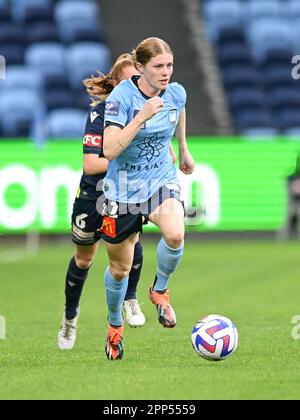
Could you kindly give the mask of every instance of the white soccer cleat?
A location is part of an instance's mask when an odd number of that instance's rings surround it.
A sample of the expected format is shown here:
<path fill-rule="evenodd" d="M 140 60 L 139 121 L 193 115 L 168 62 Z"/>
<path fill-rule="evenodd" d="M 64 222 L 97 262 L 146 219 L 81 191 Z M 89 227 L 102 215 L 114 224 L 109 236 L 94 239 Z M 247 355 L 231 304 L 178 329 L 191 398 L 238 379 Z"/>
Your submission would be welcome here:
<path fill-rule="evenodd" d="M 77 327 L 79 316 L 79 309 L 77 315 L 74 319 L 70 320 L 65 319 L 65 314 L 64 314 L 62 322 L 61 328 L 58 334 L 58 347 L 62 350 L 71 350 L 74 348 L 76 341 L 77 331 Z"/>
<path fill-rule="evenodd" d="M 140 306 L 137 300 L 135 299 L 131 299 L 124 302 L 123 308 L 124 312 L 124 317 L 129 326 L 133 328 L 142 327 L 145 323 L 145 317 L 141 310 Z"/>

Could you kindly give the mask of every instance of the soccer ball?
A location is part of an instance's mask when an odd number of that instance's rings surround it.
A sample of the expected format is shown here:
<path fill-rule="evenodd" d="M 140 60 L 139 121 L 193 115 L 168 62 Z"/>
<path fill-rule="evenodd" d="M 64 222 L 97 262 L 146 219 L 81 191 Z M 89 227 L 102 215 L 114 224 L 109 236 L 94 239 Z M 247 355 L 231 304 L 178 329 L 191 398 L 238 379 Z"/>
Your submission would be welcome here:
<path fill-rule="evenodd" d="M 199 320 L 193 329 L 191 338 L 193 347 L 200 356 L 211 361 L 219 361 L 229 357 L 236 349 L 238 345 L 238 332 L 236 327 L 231 320 L 223 316 L 215 315 L 210 315 Z"/>

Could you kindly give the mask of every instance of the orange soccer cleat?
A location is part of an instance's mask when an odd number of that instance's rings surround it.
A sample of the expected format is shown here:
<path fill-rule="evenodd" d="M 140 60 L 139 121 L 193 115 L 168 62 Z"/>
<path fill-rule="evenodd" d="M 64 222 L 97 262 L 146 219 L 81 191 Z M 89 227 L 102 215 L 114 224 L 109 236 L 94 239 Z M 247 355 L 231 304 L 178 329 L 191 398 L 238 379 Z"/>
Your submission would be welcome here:
<path fill-rule="evenodd" d="M 176 315 L 170 303 L 169 290 L 167 290 L 164 292 L 157 292 L 153 290 L 153 284 L 149 289 L 148 296 L 151 302 L 157 307 L 158 317 L 159 322 L 166 328 L 174 328 L 176 325 Z"/>

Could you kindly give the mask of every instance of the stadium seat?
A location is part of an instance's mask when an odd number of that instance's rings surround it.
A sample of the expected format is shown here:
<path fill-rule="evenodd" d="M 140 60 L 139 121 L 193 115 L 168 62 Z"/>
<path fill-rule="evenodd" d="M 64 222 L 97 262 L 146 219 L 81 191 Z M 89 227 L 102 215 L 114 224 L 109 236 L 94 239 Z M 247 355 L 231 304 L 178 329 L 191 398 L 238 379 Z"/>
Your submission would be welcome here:
<path fill-rule="evenodd" d="M 111 62 L 110 52 L 107 46 L 103 44 L 84 42 L 86 43 L 81 43 L 75 44 L 69 48 L 67 56 L 67 63 L 70 80 L 73 87 L 77 90 L 83 79 L 90 76 L 98 71 L 100 71 L 105 74 L 110 70 Z"/>
<path fill-rule="evenodd" d="M 5 3 L 1 4 L 0 2 L 0 20 L 1 26 L 3 23 L 7 23 L 11 22 L 12 18 L 11 14 L 10 9 Z"/>
<path fill-rule="evenodd" d="M 271 92 L 270 93 L 270 104 L 273 109 L 273 110 L 277 111 L 294 108 L 292 107 L 299 108 L 300 106 L 300 89 L 296 90 L 292 87 L 291 88 L 285 87 L 281 87 L 276 89 L 275 89 Z"/>
<path fill-rule="evenodd" d="M 69 109 L 65 109 L 57 110 L 50 112 L 47 120 L 48 136 L 49 139 L 69 139 L 80 138 L 84 135 L 84 131 L 87 117 L 87 112 L 82 111 L 77 109 Z"/>
<path fill-rule="evenodd" d="M 274 122 L 271 115 L 267 110 L 258 109 L 254 110 L 243 110 L 235 114 L 235 123 L 238 130 L 240 131 L 252 128 L 264 128 L 268 127 L 269 128 L 274 126 Z"/>
<path fill-rule="evenodd" d="M 100 30 L 99 28 L 75 28 L 69 35 L 66 41 L 70 43 L 89 42 L 106 43 L 106 39 L 104 35 Z"/>
<path fill-rule="evenodd" d="M 260 19 L 253 21 L 249 26 L 249 30 L 248 35 L 254 58 L 260 62 L 264 60 L 268 51 L 276 49 L 285 49 L 289 50 L 291 46 L 292 42 L 291 29 L 289 22 L 283 19 L 264 18 L 266 19 Z"/>
<path fill-rule="evenodd" d="M 26 89 L 31 90 L 39 95 L 42 91 L 43 85 L 43 81 L 42 74 L 38 70 L 22 65 L 17 66 L 8 66 L 6 70 L 6 78 L 5 83 L 0 85 L 0 90 L 4 91 L 10 91 L 14 89 Z"/>
<path fill-rule="evenodd" d="M 26 11 L 28 8 L 37 6 L 38 7 L 50 8 L 52 5 L 52 0 L 10 0 L 12 14 L 15 21 L 23 21 L 26 13 Z"/>
<path fill-rule="evenodd" d="M 277 127 L 281 130 L 287 130 L 294 127 L 299 127 L 300 115 L 300 107 L 292 107 L 289 109 L 285 108 L 284 110 L 279 111 L 275 113 L 274 114 Z"/>
<path fill-rule="evenodd" d="M 40 44 L 35 44 L 28 47 L 25 53 L 25 61 L 27 65 L 38 68 L 41 71 L 46 75 L 51 74 L 65 75 L 65 50 L 62 44 L 56 43 L 38 43 Z"/>
<path fill-rule="evenodd" d="M 35 5 L 33 6 L 29 6 L 29 7 L 25 9 L 24 14 L 22 21 L 27 24 L 29 24 L 39 22 L 52 22 L 54 21 L 53 12 L 52 8 L 47 6 L 39 5 Z"/>
<path fill-rule="evenodd" d="M 55 19 L 57 23 L 61 36 L 64 42 L 72 42 L 73 37 L 76 30 L 83 29 L 95 28 L 99 27 L 100 23 L 100 8 L 96 2 L 76 1 L 63 1 L 57 4 L 55 8 Z"/>
<path fill-rule="evenodd" d="M 244 9 L 242 3 L 238 0 L 215 0 L 204 3 L 204 15 L 206 23 L 206 31 L 210 40 L 214 42 L 218 40 L 220 32 L 228 28 L 237 28 L 242 27 L 243 23 L 243 13 Z"/>
<path fill-rule="evenodd" d="M 270 50 L 266 53 L 264 62 L 261 64 L 266 65 L 276 65 L 287 64 L 291 65 L 291 61 L 294 54 L 293 55 L 292 49 L 273 49 L 271 50 Z"/>
<path fill-rule="evenodd" d="M 300 5 L 299 0 L 287 0 L 284 5 L 286 10 L 291 18 L 300 18 Z"/>
<path fill-rule="evenodd" d="M 41 23 L 38 22 L 30 25 L 27 25 L 27 39 L 26 37 L 27 44 L 32 44 L 46 42 L 53 42 L 57 43 L 61 41 L 60 37 L 59 32 L 55 24 L 49 22 L 45 22 Z"/>
<path fill-rule="evenodd" d="M 262 78 L 265 86 L 269 89 L 273 89 L 282 86 L 282 87 L 287 86 L 294 86 L 295 82 L 291 76 L 291 64 L 280 64 L 274 65 L 266 66 L 262 70 Z"/>
<path fill-rule="evenodd" d="M 300 36 L 300 26 L 299 28 L 300 22 L 300 16 L 299 16 L 293 20 L 292 23 L 293 26 L 292 27 L 291 33 L 292 39 L 292 48 L 295 55 L 297 55 L 299 54 Z"/>
<path fill-rule="evenodd" d="M 234 17 L 232 18 L 236 19 L 241 22 L 242 20 L 244 11 L 242 3 L 238 0 L 210 0 L 212 1 L 205 2 L 203 12 L 204 10 L 204 16 L 206 20 L 216 21 L 221 18 L 225 16 Z"/>
<path fill-rule="evenodd" d="M 0 43 L 7 44 L 18 44 L 23 45 L 25 40 L 25 30 L 23 26 L 24 25 L 16 25 L 13 23 L 1 23 L 0 28 Z"/>
<path fill-rule="evenodd" d="M 242 65 L 251 65 L 252 61 L 252 56 L 246 45 L 242 44 L 236 42 L 234 43 L 228 43 L 217 50 L 217 55 L 219 63 L 222 67 L 235 64 Z"/>
<path fill-rule="evenodd" d="M 280 17 L 283 10 L 282 4 L 280 0 L 249 0 L 249 2 L 245 4 L 246 14 L 247 12 L 247 18 L 254 19 L 262 18 L 267 17 Z"/>
<path fill-rule="evenodd" d="M 80 92 L 77 92 L 75 95 L 75 106 L 85 111 L 86 113 L 89 109 L 90 103 L 91 103 L 89 95 L 84 91 Z"/>
<path fill-rule="evenodd" d="M 216 41 L 217 45 L 220 47 L 223 45 L 227 45 L 227 43 L 238 43 L 247 45 L 246 44 L 246 38 L 244 29 L 241 27 L 231 27 L 227 28 L 225 27 L 219 31 L 218 37 Z"/>
<path fill-rule="evenodd" d="M 28 89 L 18 89 L 16 90 L 12 90 L 8 92 L 1 93 L 0 98 L 0 119 L 4 135 L 9 137 L 20 136 L 28 137 L 35 121 L 43 115 L 43 107 L 40 96 Z"/>
<path fill-rule="evenodd" d="M 45 105 L 48 111 L 51 111 L 56 109 L 65 108 L 72 108 L 74 105 L 74 97 L 72 91 L 67 89 L 58 89 L 56 90 L 46 91 L 45 94 Z"/>
<path fill-rule="evenodd" d="M 232 65 L 224 70 L 223 75 L 224 84 L 227 89 L 231 89 L 239 87 L 256 87 L 260 85 L 261 80 L 260 75 L 256 69 L 247 65 Z"/>
<path fill-rule="evenodd" d="M 64 90 L 66 89 L 70 90 L 71 88 L 69 80 L 67 76 L 68 75 L 60 74 L 48 74 L 44 79 L 44 87 L 45 91 L 49 91 L 51 89 L 60 89 Z"/>
<path fill-rule="evenodd" d="M 24 64 L 24 49 L 23 45 L 10 43 L 12 44 L 4 44 L 0 43 L 0 55 L 4 56 L 6 61 L 7 66 L 8 65 L 15 65 Z"/>
<path fill-rule="evenodd" d="M 265 107 L 268 105 L 264 92 L 262 90 L 253 88 L 249 89 L 244 88 L 241 88 L 230 91 L 228 95 L 228 99 L 230 107 L 233 112 L 234 113 L 238 111 L 256 108 Z"/>

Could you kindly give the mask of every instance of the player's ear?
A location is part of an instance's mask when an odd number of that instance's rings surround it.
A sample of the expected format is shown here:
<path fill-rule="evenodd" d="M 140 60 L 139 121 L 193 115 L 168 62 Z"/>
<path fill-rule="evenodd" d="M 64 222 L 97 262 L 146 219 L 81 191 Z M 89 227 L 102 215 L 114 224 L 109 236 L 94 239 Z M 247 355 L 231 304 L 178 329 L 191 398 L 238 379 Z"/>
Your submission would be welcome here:
<path fill-rule="evenodd" d="M 142 75 L 144 71 L 144 67 L 141 63 L 137 62 L 136 65 L 137 70 L 138 70 Z"/>

